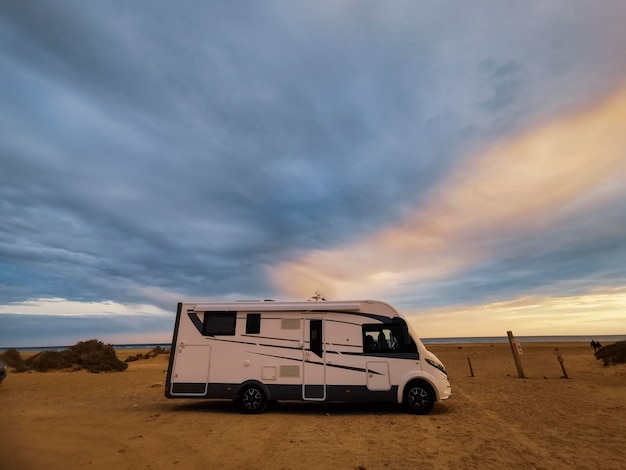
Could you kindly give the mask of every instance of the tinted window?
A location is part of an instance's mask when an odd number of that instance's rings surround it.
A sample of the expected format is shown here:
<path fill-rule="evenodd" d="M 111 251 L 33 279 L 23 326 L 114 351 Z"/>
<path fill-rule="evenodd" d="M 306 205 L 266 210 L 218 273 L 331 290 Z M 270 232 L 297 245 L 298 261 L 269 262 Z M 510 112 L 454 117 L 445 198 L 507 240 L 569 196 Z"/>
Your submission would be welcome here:
<path fill-rule="evenodd" d="M 246 334 L 259 334 L 260 332 L 261 314 L 257 313 L 251 313 L 247 314 L 246 323 Z"/>
<path fill-rule="evenodd" d="M 379 352 L 392 353 L 396 353 L 417 352 L 417 348 L 415 343 L 408 333 L 407 325 L 397 324 L 379 324 L 363 325 L 363 351 L 367 353 L 375 353 Z"/>
<path fill-rule="evenodd" d="M 310 320 L 310 347 L 312 352 L 318 356 L 323 358 L 323 334 L 322 327 L 323 323 L 322 320 Z"/>
<path fill-rule="evenodd" d="M 204 312 L 203 334 L 208 336 L 223 335 L 234 335 L 236 327 L 236 312 Z"/>

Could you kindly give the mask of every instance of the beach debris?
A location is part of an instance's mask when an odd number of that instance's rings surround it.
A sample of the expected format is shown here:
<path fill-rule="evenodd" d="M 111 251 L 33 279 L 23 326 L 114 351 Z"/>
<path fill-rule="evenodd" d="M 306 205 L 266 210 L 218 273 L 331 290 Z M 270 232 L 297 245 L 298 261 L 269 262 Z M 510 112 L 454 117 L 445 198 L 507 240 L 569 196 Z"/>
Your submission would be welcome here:
<path fill-rule="evenodd" d="M 7 372 L 5 363 L 1 360 L 0 361 L 0 385 L 5 378 L 6 378 Z"/>
<path fill-rule="evenodd" d="M 623 363 L 626 363 L 626 341 L 621 341 L 613 344 L 602 347 L 595 352 L 595 357 L 600 360 L 602 360 L 604 365 L 611 365 Z"/>

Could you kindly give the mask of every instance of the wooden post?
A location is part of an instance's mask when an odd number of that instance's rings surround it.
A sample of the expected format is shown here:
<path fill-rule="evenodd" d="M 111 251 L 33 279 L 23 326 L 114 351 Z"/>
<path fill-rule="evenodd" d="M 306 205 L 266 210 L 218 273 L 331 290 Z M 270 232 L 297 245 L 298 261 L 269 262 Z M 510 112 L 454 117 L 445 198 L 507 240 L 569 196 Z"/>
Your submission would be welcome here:
<path fill-rule="evenodd" d="M 525 376 L 520 357 L 521 353 L 521 347 L 517 341 L 514 337 L 511 331 L 507 331 L 507 333 L 512 352 L 515 363 L 518 373 L 519 378 L 525 378 Z"/>
<path fill-rule="evenodd" d="M 554 352 L 561 366 L 561 368 L 563 372 L 563 377 L 561 378 L 569 379 L 569 378 L 564 365 L 564 360 L 561 352 L 557 347 Z"/>
<path fill-rule="evenodd" d="M 471 377 L 474 377 L 474 372 L 472 366 L 471 360 L 469 356 L 467 358 L 470 371 Z"/>
<path fill-rule="evenodd" d="M 569 378 L 565 368 L 564 365 L 564 361 L 562 357 L 559 357 L 558 359 L 559 361 L 564 375 L 562 376 L 566 379 L 568 379 Z"/>

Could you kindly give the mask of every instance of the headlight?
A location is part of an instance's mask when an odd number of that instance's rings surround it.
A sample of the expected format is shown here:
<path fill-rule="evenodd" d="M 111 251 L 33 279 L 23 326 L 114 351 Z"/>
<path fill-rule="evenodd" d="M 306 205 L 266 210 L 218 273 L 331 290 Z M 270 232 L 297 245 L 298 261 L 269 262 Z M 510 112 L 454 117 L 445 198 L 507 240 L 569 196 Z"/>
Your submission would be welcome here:
<path fill-rule="evenodd" d="M 447 372 L 443 366 L 435 361 L 432 360 L 428 358 L 424 359 L 431 365 L 439 370 L 447 376 L 448 375 Z"/>

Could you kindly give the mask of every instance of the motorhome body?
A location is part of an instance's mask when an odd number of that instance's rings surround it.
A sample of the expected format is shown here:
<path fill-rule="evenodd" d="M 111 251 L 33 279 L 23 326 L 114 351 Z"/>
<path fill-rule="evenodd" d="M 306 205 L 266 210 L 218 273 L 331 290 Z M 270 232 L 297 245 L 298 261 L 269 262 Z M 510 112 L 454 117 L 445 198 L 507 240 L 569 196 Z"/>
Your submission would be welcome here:
<path fill-rule="evenodd" d="M 439 359 L 426 348 L 400 313 L 386 303 L 372 300 L 354 301 L 325 301 L 291 302 L 255 301 L 220 303 L 178 303 L 165 394 L 169 398 L 211 398 L 234 399 L 244 412 L 255 413 L 263 411 L 268 401 L 283 400 L 327 401 L 384 401 L 404 403 L 410 412 L 424 414 L 429 413 L 435 402 L 447 399 L 452 392 L 445 369 Z"/>

